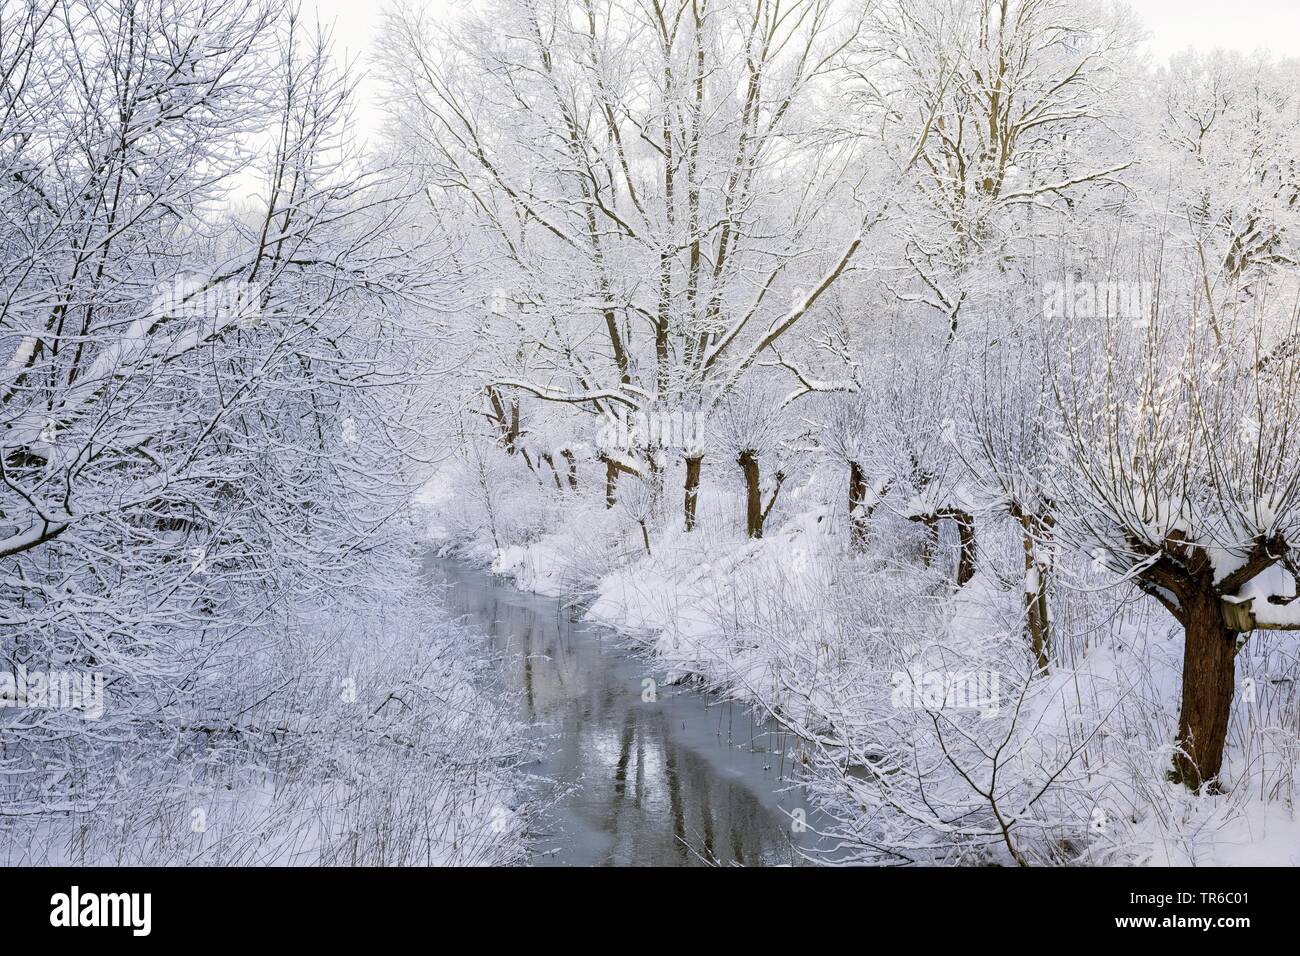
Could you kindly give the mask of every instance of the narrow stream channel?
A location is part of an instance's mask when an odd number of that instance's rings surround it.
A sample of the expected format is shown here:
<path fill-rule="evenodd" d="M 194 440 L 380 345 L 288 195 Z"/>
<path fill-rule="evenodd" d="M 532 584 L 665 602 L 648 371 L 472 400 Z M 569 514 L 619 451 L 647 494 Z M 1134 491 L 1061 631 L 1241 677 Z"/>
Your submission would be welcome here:
<path fill-rule="evenodd" d="M 559 784 L 562 794 L 547 816 L 545 832 L 536 835 L 535 865 L 797 865 L 804 861 L 798 850 L 815 848 L 816 815 L 807 809 L 808 830 L 799 833 L 798 812 L 807 807 L 801 790 L 790 783 L 791 757 L 782 753 L 789 737 L 752 720 L 745 708 L 688 687 L 667 685 L 655 664 L 607 629 L 578 620 L 559 600 L 520 592 L 488 573 L 456 562 L 430 557 L 426 566 L 447 607 L 485 635 L 486 651 L 501 659 L 500 678 L 520 698 L 523 717 L 540 737 L 543 755 L 535 773 Z M 654 701 L 642 700 L 645 678 L 656 680 Z"/>

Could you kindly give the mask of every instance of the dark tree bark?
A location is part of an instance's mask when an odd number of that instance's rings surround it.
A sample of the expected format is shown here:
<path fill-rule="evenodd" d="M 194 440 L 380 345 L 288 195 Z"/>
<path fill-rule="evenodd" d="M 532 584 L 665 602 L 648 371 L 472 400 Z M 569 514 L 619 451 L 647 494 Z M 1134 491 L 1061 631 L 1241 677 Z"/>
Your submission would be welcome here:
<path fill-rule="evenodd" d="M 1049 515 L 1027 513 L 1013 506 L 1012 513 L 1022 526 L 1022 542 L 1027 583 L 1031 572 L 1037 571 L 1037 587 L 1033 591 L 1026 587 L 1024 598 L 1026 619 L 1026 631 L 1034 656 L 1036 665 L 1040 671 L 1047 671 L 1050 665 L 1051 637 L 1047 590 L 1048 586 L 1048 569 L 1038 558 L 1039 543 L 1045 541 L 1051 531 L 1052 521 Z"/>
<path fill-rule="evenodd" d="M 606 505 L 607 509 L 613 508 L 616 502 L 616 489 L 618 473 L 618 467 L 613 460 L 609 458 L 605 458 L 606 470 Z"/>
<path fill-rule="evenodd" d="M 772 494 L 765 507 L 762 501 L 760 471 L 757 453 L 751 449 L 740 452 L 738 460 L 744 476 L 746 489 L 746 528 L 748 536 L 756 539 L 762 537 L 766 519 L 775 503 L 785 477 L 783 471 L 776 472 Z"/>
<path fill-rule="evenodd" d="M 973 515 L 965 511 L 953 510 L 946 515 L 956 522 L 960 545 L 957 575 L 957 585 L 961 587 L 968 583 L 975 575 L 977 556 L 977 542 Z"/>
<path fill-rule="evenodd" d="M 499 440 L 508 454 L 516 454 L 518 441 L 521 436 L 520 411 L 518 400 L 504 402 L 496 389 L 489 386 L 487 390 L 491 411 L 489 416 L 497 426 Z"/>
<path fill-rule="evenodd" d="M 548 465 L 553 473 L 555 484 L 558 491 L 563 489 L 560 473 L 550 452 L 544 452 L 541 457 L 543 462 Z"/>
<path fill-rule="evenodd" d="M 567 464 L 567 479 L 569 487 L 574 490 L 578 488 L 576 457 L 571 450 L 565 449 L 560 452 Z"/>
<path fill-rule="evenodd" d="M 1178 733 L 1179 752 L 1175 753 L 1173 779 L 1195 789 L 1216 780 L 1221 769 L 1230 713 L 1235 690 L 1235 661 L 1237 634 L 1225 625 L 1218 594 L 1211 590 L 1185 597 L 1184 612 L 1185 639 L 1181 705 Z"/>
<path fill-rule="evenodd" d="M 1044 570 L 1037 565 L 1033 538 L 1026 531 L 1023 537 L 1026 577 L 1036 570 L 1038 575 L 1035 588 L 1031 590 L 1027 585 L 1025 590 L 1026 628 L 1038 670 L 1045 671 L 1049 668 L 1050 634 L 1047 612 L 1046 577 Z"/>
<path fill-rule="evenodd" d="M 601 454 L 600 459 L 606 465 L 606 508 L 613 508 L 616 503 L 616 491 L 619 473 L 627 473 L 639 477 L 643 474 L 635 468 L 627 465 L 606 454 Z"/>
<path fill-rule="evenodd" d="M 1168 535 L 1152 563 L 1147 564 L 1137 580 L 1144 590 L 1168 609 L 1184 628 L 1184 654 L 1181 703 L 1177 740 L 1179 750 L 1174 757 L 1170 778 L 1193 789 L 1217 789 L 1235 686 L 1235 662 L 1239 634 L 1225 619 L 1222 597 L 1235 594 L 1250 580 L 1279 560 L 1285 560 L 1290 548 L 1280 537 L 1258 539 L 1240 567 L 1217 581 L 1210 556 L 1204 548 L 1186 540 L 1180 531 Z"/>
<path fill-rule="evenodd" d="M 848 499 L 850 534 L 850 546 L 855 551 L 861 551 L 865 548 L 869 525 L 869 512 L 865 503 L 867 488 L 865 475 L 861 467 L 857 462 L 851 461 L 849 465 L 849 476 Z"/>
<path fill-rule="evenodd" d="M 688 533 L 695 527 L 699 489 L 702 465 L 702 456 L 694 456 L 685 458 L 685 499 L 684 503 L 685 529 Z"/>
<path fill-rule="evenodd" d="M 957 574 L 957 586 L 963 586 L 971 580 L 975 574 L 978 552 L 974 516 L 964 510 L 947 508 L 931 514 L 913 516 L 909 519 L 920 523 L 927 529 L 923 545 L 922 557 L 926 568 L 933 563 L 939 540 L 939 521 L 945 519 L 953 520 L 957 527 L 960 546 L 959 550 Z"/>
<path fill-rule="evenodd" d="M 759 463 L 755 452 L 747 450 L 741 452 L 738 460 L 744 476 L 746 491 L 746 528 L 748 536 L 752 538 L 761 538 L 763 529 Z"/>

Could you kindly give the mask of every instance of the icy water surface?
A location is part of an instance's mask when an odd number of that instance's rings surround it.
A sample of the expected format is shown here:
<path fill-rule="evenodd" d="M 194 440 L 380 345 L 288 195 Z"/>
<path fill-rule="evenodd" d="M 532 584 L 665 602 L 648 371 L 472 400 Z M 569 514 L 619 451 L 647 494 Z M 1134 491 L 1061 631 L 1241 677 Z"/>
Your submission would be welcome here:
<path fill-rule="evenodd" d="M 809 829 L 801 834 L 791 813 L 806 806 L 801 790 L 790 786 L 791 757 L 782 754 L 791 738 L 753 722 L 741 705 L 723 702 L 692 688 L 666 685 L 658 668 L 607 630 L 578 620 L 559 600 L 522 593 L 485 572 L 433 557 L 426 565 L 435 583 L 445 585 L 445 604 L 484 634 L 492 654 L 501 658 L 500 675 L 506 686 L 518 692 L 524 717 L 542 739 L 543 757 L 535 772 L 560 784 L 562 796 L 548 815 L 532 862 L 539 865 L 603 865 L 800 864 L 797 846 L 814 847 L 816 816 L 807 809 Z M 654 702 L 643 701 L 646 677 L 656 681 Z"/>

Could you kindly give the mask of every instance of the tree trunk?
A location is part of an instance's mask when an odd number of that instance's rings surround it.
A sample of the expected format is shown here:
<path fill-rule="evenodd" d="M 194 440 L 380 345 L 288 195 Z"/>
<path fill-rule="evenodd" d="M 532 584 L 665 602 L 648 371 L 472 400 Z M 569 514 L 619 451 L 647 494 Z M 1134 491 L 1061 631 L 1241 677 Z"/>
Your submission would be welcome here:
<path fill-rule="evenodd" d="M 1051 632 L 1048 603 L 1047 582 L 1048 569 L 1040 567 L 1038 592 L 1034 597 L 1034 611 L 1033 618 L 1036 623 L 1036 633 L 1035 647 L 1042 670 L 1048 669 L 1050 663 L 1051 641 Z"/>
<path fill-rule="evenodd" d="M 509 424 L 506 437 L 506 446 L 508 453 L 512 454 L 516 451 L 517 445 L 521 432 L 519 402 L 516 400 L 511 402 Z"/>
<path fill-rule="evenodd" d="M 544 452 L 541 457 L 544 462 L 549 465 L 553 473 L 555 483 L 557 490 L 563 490 L 563 487 L 560 474 L 554 460 L 553 455 L 549 452 Z"/>
<path fill-rule="evenodd" d="M 613 508 L 616 502 L 616 488 L 618 473 L 618 468 L 615 462 L 611 458 L 606 458 L 605 462 L 606 466 L 606 503 L 607 509 Z"/>
<path fill-rule="evenodd" d="M 744 476 L 746 487 L 746 526 L 748 537 L 761 539 L 763 531 L 763 512 L 761 498 L 759 463 L 755 451 L 747 450 L 740 453 L 738 460 Z"/>
<path fill-rule="evenodd" d="M 1177 742 L 1182 751 L 1174 756 L 1173 779 L 1195 790 L 1207 783 L 1213 785 L 1221 769 L 1230 711 L 1235 689 L 1235 657 L 1237 634 L 1226 627 L 1217 594 L 1210 588 L 1190 597 L 1184 604 L 1185 645 L 1182 684 L 1182 699 Z"/>
<path fill-rule="evenodd" d="M 694 456 L 685 458 L 686 473 L 685 478 L 685 499 L 684 503 L 685 523 L 685 530 L 689 532 L 695 528 L 697 505 L 702 463 L 702 456 Z"/>
<path fill-rule="evenodd" d="M 928 568 L 932 565 L 937 551 L 939 539 L 939 528 L 938 519 L 932 515 L 926 515 L 913 519 L 922 523 L 925 530 L 925 535 L 922 546 L 922 557 L 924 565 Z"/>
<path fill-rule="evenodd" d="M 963 511 L 954 511 L 951 516 L 956 523 L 959 536 L 960 547 L 957 574 L 957 585 L 961 587 L 968 583 L 973 577 L 976 569 L 977 547 L 974 519 L 972 515 Z"/>
<path fill-rule="evenodd" d="M 574 454 L 571 450 L 565 449 L 560 453 L 568 465 L 567 476 L 567 480 L 570 488 L 576 490 L 578 486 L 577 473 L 576 458 Z"/>
<path fill-rule="evenodd" d="M 495 388 L 488 386 L 487 393 L 492 410 L 490 417 L 496 422 L 500 442 L 509 455 L 515 454 L 521 433 L 519 404 L 517 400 L 511 400 L 508 408 Z"/>
<path fill-rule="evenodd" d="M 1048 671 L 1051 644 L 1047 596 L 1047 569 L 1037 559 L 1037 541 L 1035 527 L 1042 524 L 1027 516 L 1020 516 L 1026 576 L 1025 594 L 1026 630 L 1039 671 Z M 1037 576 L 1034 590 L 1029 587 L 1030 575 L 1036 572 Z"/>
<path fill-rule="evenodd" d="M 868 529 L 868 520 L 867 507 L 865 502 L 867 489 L 866 478 L 860 465 L 852 460 L 849 464 L 849 477 L 848 500 L 851 549 L 855 551 L 862 551 L 865 547 Z"/>

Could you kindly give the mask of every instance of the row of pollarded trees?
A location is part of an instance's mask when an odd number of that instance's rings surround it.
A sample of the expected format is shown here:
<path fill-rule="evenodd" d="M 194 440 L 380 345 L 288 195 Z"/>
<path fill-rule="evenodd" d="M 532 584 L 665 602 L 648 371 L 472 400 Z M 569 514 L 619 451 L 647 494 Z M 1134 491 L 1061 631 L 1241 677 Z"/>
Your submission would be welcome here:
<path fill-rule="evenodd" d="M 1087 187 L 1078 175 L 1062 177 L 1050 201 L 976 203 L 983 243 L 950 245 L 943 272 L 928 270 L 910 247 L 904 256 L 917 281 L 891 290 L 939 315 L 950 342 L 932 373 L 898 387 L 896 369 L 885 363 L 883 382 L 859 388 L 848 431 L 828 443 L 848 466 L 851 510 L 869 488 L 910 487 L 912 516 L 960 515 L 972 498 L 1015 519 L 1024 539 L 1026 630 L 1037 662 L 1046 668 L 1050 652 L 1049 578 L 1058 549 L 1076 551 L 1131 580 L 1166 607 L 1184 630 L 1183 689 L 1173 776 L 1196 788 L 1219 775 L 1234 687 L 1234 656 L 1246 637 L 1227 609 L 1236 593 L 1270 566 L 1295 567 L 1294 457 L 1295 317 L 1300 170 L 1293 158 L 1300 130 L 1300 102 L 1293 91 L 1296 66 L 1217 56 L 1178 58 L 1146 88 L 1127 92 L 1133 127 L 1107 126 L 1100 154 L 1132 161 L 1112 164 Z M 974 234 L 952 214 L 922 242 L 905 232 L 915 249 Z M 919 202 L 923 210 L 951 197 L 937 180 Z M 940 136 L 935 151 L 950 157 L 956 145 Z M 1282 605 L 1288 595 L 1275 593 L 1261 600 Z M 904 364 L 925 366 L 925 358 L 912 354 Z M 1284 613 L 1269 626 L 1291 627 Z M 816 392 L 813 373 L 799 379 Z M 967 169 L 960 159 L 942 168 Z"/>
<path fill-rule="evenodd" d="M 1072 578 L 1064 558 L 1116 574 L 1160 602 L 1184 631 L 1183 685 L 1173 777 L 1196 789 L 1220 774 L 1236 680 L 1234 660 L 1252 630 L 1233 613 L 1233 603 L 1257 591 L 1252 582 L 1275 565 L 1294 576 L 1300 532 L 1300 450 L 1295 429 L 1300 419 L 1300 322 L 1293 281 L 1285 291 L 1258 284 L 1250 296 L 1219 309 L 1217 324 L 1208 322 L 1195 274 L 1200 258 L 1186 257 L 1177 267 L 1167 259 L 1164 297 L 1149 323 L 1114 317 L 1071 319 L 1022 333 L 1033 341 L 1021 350 L 985 341 L 979 361 L 950 373 L 963 379 L 957 391 L 970 413 L 963 425 L 905 432 L 918 418 L 908 403 L 884 392 L 844 399 L 818 418 L 825 424 L 823 446 L 841 460 L 863 463 L 851 468 L 850 503 L 861 502 L 849 525 L 855 537 L 872 510 L 893 495 L 893 509 L 913 516 L 918 458 L 948 496 L 928 511 L 1008 518 L 1021 534 L 1024 557 L 1024 628 L 1030 651 L 1042 670 L 1051 660 L 1051 617 L 1048 598 L 1055 575 L 1068 588 Z M 1300 619 L 1286 612 L 1294 588 L 1256 594 L 1261 627 L 1292 628 Z M 920 417 L 936 417 L 945 406 L 928 403 Z M 908 397 L 934 400 L 905 388 Z"/>

